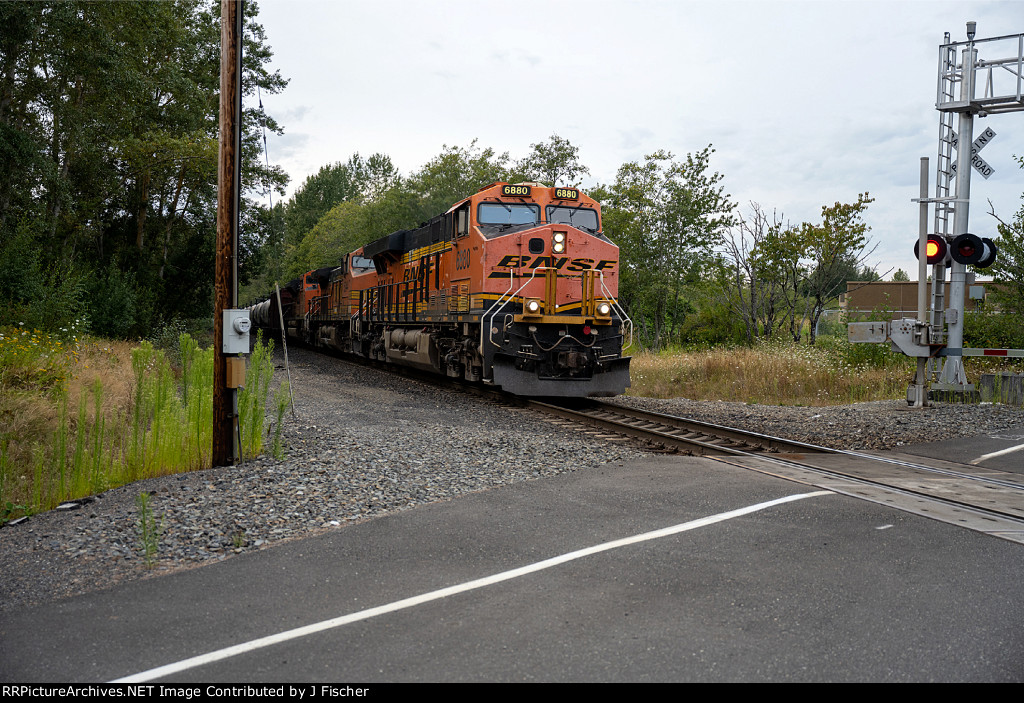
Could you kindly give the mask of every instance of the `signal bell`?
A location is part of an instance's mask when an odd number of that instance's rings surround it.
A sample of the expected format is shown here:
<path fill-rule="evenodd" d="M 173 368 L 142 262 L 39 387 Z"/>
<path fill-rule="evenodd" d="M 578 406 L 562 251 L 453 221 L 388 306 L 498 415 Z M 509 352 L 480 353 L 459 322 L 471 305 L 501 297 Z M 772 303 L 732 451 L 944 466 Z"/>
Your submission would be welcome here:
<path fill-rule="evenodd" d="M 996 247 L 990 238 L 982 238 L 970 233 L 964 233 L 954 239 L 951 249 L 951 255 L 954 260 L 960 263 L 972 265 L 976 268 L 985 268 L 989 266 L 995 261 L 997 252 Z"/>
<path fill-rule="evenodd" d="M 928 236 L 926 244 L 927 262 L 930 265 L 945 263 L 949 253 L 947 244 L 944 238 L 939 235 L 932 234 Z M 915 242 L 914 249 L 915 257 L 920 259 L 919 248 L 919 242 Z"/>

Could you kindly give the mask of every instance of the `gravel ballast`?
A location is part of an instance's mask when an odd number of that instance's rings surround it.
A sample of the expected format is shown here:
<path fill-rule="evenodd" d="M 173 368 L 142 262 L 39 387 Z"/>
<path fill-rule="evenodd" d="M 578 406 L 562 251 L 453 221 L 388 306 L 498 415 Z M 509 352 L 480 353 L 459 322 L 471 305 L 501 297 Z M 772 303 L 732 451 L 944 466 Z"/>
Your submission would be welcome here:
<path fill-rule="evenodd" d="M 290 352 L 297 418 L 286 416 L 282 429 L 287 449 L 284 461 L 263 457 L 240 465 L 146 480 L 106 492 L 72 509 L 54 510 L 0 529 L 0 609 L 20 608 L 190 566 L 207 564 L 286 540 L 342 528 L 347 524 L 501 485 L 640 458 L 645 452 L 631 445 L 598 439 L 588 432 L 574 432 L 533 412 L 462 394 L 293 348 Z M 1024 426 L 1024 409 L 1002 406 L 949 404 L 924 412 L 907 411 L 903 400 L 823 408 L 763 406 L 735 403 L 619 398 L 619 403 L 843 449 L 891 449 L 911 444 Z M 145 491 L 160 531 L 155 568 L 145 568 L 136 500 Z M 286 375 L 279 369 L 275 383 Z"/>

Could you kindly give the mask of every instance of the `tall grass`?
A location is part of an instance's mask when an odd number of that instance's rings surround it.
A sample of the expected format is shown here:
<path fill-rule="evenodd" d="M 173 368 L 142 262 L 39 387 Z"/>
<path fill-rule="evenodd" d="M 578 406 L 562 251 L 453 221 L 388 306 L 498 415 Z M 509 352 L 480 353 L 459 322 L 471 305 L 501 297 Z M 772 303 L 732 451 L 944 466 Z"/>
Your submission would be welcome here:
<path fill-rule="evenodd" d="M 263 344 L 262 332 L 257 332 L 257 341 L 250 359 L 245 386 L 238 394 L 239 416 L 242 453 L 243 458 L 251 458 L 259 455 L 262 451 L 266 401 L 273 372 L 272 356 L 274 343 L 272 339 Z"/>
<path fill-rule="evenodd" d="M 66 500 L 82 497 L 141 479 L 209 467 L 212 459 L 213 349 L 202 350 L 187 333 L 180 336 L 181 369 L 171 366 L 163 351 L 144 340 L 136 349 L 107 342 L 76 340 L 70 346 L 35 332 L 35 345 L 29 344 L 30 336 L 18 330 L 5 330 L 0 337 L 0 521 L 31 512 L 48 509 Z M 249 377 L 259 380 L 245 400 L 252 407 L 242 424 L 243 435 L 263 437 L 263 411 L 273 369 L 268 346 L 256 344 L 260 370 Z M 256 442 L 253 454 L 258 453 L 262 442 Z"/>
<path fill-rule="evenodd" d="M 665 398 L 682 397 L 699 400 L 717 400 L 767 404 L 819 406 L 898 398 L 904 395 L 915 362 L 880 345 L 852 345 L 844 340 L 824 337 L 815 346 L 801 345 L 779 340 L 761 343 L 752 347 L 721 347 L 691 351 L 679 350 L 659 353 L 641 352 L 632 357 L 630 395 Z"/>
<path fill-rule="evenodd" d="M 274 397 L 275 418 L 273 442 L 272 447 L 272 455 L 278 459 L 282 459 L 284 455 L 284 448 L 282 442 L 282 428 L 283 418 L 290 401 L 290 387 L 288 381 L 284 381 L 278 388 Z"/>

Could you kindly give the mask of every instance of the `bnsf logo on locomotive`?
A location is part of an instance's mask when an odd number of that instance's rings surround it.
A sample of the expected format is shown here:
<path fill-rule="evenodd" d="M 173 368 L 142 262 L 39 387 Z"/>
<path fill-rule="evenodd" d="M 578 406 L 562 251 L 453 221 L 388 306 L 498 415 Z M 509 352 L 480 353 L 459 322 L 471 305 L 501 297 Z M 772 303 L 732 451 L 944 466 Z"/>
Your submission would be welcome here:
<path fill-rule="evenodd" d="M 581 271 L 590 269 L 601 270 L 613 269 L 617 262 L 613 260 L 601 260 L 597 262 L 589 258 L 577 258 L 540 256 L 534 258 L 530 256 L 506 255 L 497 265 L 497 267 L 522 268 L 553 267 L 560 270 L 564 267 L 569 271 Z M 502 273 L 492 273 L 492 277 L 498 276 L 505 277 Z"/>

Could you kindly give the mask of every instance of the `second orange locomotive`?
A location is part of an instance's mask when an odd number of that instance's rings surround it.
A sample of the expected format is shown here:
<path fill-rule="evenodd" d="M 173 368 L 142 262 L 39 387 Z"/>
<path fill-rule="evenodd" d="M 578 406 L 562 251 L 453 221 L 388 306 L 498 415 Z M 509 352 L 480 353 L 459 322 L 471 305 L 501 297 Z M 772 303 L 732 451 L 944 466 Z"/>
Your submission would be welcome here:
<path fill-rule="evenodd" d="M 345 256 L 338 267 L 314 270 L 286 286 L 281 313 L 287 335 L 314 345 L 491 384 L 519 395 L 575 397 L 617 395 L 629 386 L 629 357 L 623 357 L 624 340 L 632 325 L 618 304 L 619 250 L 603 233 L 599 204 L 576 188 L 549 187 L 534 183 L 497 183 L 488 186 L 417 229 L 397 231 Z M 274 298 L 252 307 L 253 322 L 272 331 L 281 327 Z"/>

